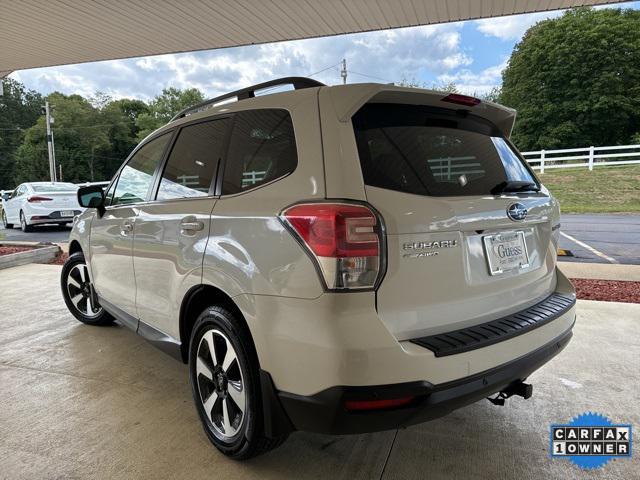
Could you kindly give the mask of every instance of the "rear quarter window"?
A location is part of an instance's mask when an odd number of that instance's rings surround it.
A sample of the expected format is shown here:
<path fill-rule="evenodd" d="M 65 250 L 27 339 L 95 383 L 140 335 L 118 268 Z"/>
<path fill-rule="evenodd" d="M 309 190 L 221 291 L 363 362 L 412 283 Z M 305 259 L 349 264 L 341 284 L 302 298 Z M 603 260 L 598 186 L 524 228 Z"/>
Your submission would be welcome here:
<path fill-rule="evenodd" d="M 471 115 L 462 116 L 454 111 L 430 107 L 396 104 L 367 104 L 354 116 L 353 123 L 364 180 L 367 185 L 421 195 L 442 196 L 486 195 L 505 181 L 521 181 L 538 183 L 518 155 L 497 129 L 487 121 Z"/>
<path fill-rule="evenodd" d="M 294 171 L 297 165 L 297 152 L 292 120 L 288 111 L 277 109 L 263 109 L 239 112 L 235 116 L 230 138 L 223 180 L 222 194 L 234 194 L 249 190 L 289 174 Z"/>

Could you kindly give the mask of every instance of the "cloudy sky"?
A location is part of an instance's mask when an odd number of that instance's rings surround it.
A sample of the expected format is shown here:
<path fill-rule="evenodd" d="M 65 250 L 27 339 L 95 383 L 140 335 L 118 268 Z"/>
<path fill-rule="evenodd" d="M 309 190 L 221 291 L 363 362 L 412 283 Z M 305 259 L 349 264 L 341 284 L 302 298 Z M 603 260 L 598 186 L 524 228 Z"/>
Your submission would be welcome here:
<path fill-rule="evenodd" d="M 500 84 L 502 71 L 514 46 L 530 26 L 543 19 L 558 16 L 561 12 L 545 12 L 492 19 L 364 33 L 198 52 L 166 55 L 18 71 L 10 76 L 45 94 L 55 90 L 91 96 L 99 90 L 115 98 L 130 97 L 148 100 L 170 85 L 179 88 L 197 87 L 209 97 L 273 78 L 292 75 L 311 76 L 327 84 L 341 83 L 338 63 L 345 57 L 348 65 L 348 82 L 398 82 L 404 79 L 432 85 L 453 82 L 465 93 L 481 94 Z M 625 8 L 640 8 L 640 1 L 620 5 Z"/>

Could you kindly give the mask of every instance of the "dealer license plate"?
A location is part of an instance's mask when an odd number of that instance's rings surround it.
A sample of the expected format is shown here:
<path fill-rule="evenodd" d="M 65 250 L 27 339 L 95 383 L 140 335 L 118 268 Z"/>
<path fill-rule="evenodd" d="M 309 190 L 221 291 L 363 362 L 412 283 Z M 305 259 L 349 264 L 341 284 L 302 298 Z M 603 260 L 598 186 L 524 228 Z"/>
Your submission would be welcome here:
<path fill-rule="evenodd" d="M 529 258 L 525 240 L 524 232 L 519 231 L 513 232 L 505 232 L 493 235 L 483 237 L 484 246 L 490 274 L 497 275 L 515 269 L 522 269 L 529 266 Z"/>

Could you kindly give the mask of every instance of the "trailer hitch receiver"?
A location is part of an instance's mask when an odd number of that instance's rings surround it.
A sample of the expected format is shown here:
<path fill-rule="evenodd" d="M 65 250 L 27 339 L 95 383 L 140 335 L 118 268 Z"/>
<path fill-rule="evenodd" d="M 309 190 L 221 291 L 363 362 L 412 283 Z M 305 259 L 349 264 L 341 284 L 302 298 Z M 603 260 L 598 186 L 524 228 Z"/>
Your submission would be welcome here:
<path fill-rule="evenodd" d="M 514 395 L 519 396 L 525 399 L 529 399 L 532 395 L 533 391 L 533 387 L 531 384 L 527 384 L 521 381 L 518 381 L 511 384 L 501 391 L 493 398 L 489 397 L 487 398 L 492 404 L 500 406 L 504 406 L 505 400 L 509 398 Z"/>

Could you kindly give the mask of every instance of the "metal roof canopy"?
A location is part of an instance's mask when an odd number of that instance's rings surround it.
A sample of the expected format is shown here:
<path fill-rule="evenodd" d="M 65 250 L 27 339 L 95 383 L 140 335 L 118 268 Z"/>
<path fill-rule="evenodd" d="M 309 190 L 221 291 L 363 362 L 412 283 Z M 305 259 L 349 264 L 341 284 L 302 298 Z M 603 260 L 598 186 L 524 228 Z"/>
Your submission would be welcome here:
<path fill-rule="evenodd" d="M 160 0 L 0 0 L 0 79 L 15 70 L 58 65 L 238 46 L 412 26 L 433 24 L 610 3 L 618 3 L 623 0 L 335 0 L 202 0 L 195 2 Z"/>

